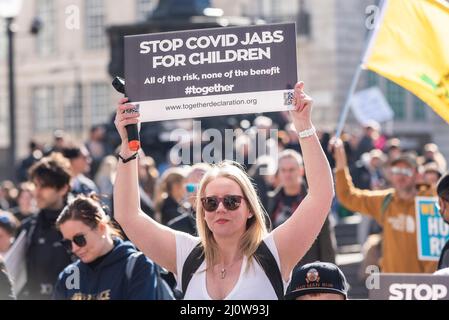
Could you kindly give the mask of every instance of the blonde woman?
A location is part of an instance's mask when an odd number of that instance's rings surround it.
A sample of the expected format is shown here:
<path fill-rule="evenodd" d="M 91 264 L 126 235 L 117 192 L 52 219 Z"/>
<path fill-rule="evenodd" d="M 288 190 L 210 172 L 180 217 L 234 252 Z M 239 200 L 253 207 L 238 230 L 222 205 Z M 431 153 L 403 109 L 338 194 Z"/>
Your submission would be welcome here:
<path fill-rule="evenodd" d="M 202 250 L 204 259 L 199 267 L 193 274 L 190 281 L 184 291 L 184 299 L 277 299 L 279 294 L 272 284 L 265 270 L 256 258 L 256 252 L 263 244 L 267 247 L 274 258 L 280 273 L 284 293 L 289 282 L 292 269 L 313 243 L 325 220 L 334 194 L 330 168 L 313 128 L 311 120 L 312 99 L 303 92 L 304 83 L 300 82 L 295 87 L 295 110 L 291 112 L 296 129 L 300 134 L 300 140 L 309 187 L 308 195 L 288 220 L 269 234 L 266 230 L 263 211 L 253 186 L 245 173 L 237 167 L 228 163 L 220 164 L 209 171 L 203 178 L 199 186 L 196 216 L 199 237 L 193 237 L 187 234 L 172 230 L 147 217 L 139 208 L 139 200 L 137 172 L 137 163 L 127 145 L 126 125 L 139 123 L 139 114 L 122 113 L 133 107 L 125 104 L 127 99 L 122 99 L 118 107 L 115 123 L 122 140 L 122 144 L 114 192 L 114 209 L 116 218 L 132 241 L 150 258 L 176 275 L 178 282 L 178 288 L 181 288 L 184 263 L 194 248 Z"/>

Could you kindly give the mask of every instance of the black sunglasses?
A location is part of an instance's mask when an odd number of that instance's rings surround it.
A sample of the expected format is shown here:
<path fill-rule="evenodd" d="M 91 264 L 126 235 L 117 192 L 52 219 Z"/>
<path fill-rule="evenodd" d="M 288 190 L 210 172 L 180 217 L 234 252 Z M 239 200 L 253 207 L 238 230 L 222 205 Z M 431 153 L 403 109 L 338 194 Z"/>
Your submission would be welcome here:
<path fill-rule="evenodd" d="M 80 234 L 79 235 L 75 235 L 72 240 L 66 239 L 61 240 L 61 243 L 66 250 L 71 251 L 72 249 L 72 242 L 76 244 L 79 247 L 84 247 L 87 243 L 85 236 L 86 235 Z"/>
<path fill-rule="evenodd" d="M 238 209 L 240 206 L 243 199 L 246 199 L 242 196 L 236 195 L 226 195 L 223 197 L 219 197 L 215 196 L 205 197 L 201 198 L 202 205 L 205 211 L 212 212 L 216 210 L 221 202 L 222 202 L 225 208 L 232 211 Z"/>

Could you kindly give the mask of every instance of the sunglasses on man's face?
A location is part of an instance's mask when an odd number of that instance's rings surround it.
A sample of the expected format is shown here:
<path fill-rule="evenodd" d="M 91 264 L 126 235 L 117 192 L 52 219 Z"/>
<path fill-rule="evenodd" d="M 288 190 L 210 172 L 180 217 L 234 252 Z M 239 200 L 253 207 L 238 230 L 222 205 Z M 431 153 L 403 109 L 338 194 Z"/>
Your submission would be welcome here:
<path fill-rule="evenodd" d="M 72 242 L 76 244 L 79 247 L 84 247 L 87 243 L 85 236 L 86 235 L 80 234 L 76 235 L 75 235 L 72 240 L 68 239 L 63 239 L 61 242 L 63 246 L 66 250 L 71 251 L 72 249 Z"/>
<path fill-rule="evenodd" d="M 205 197 L 201 198 L 201 202 L 203 207 L 205 211 L 211 212 L 216 211 L 220 203 L 223 203 L 223 205 L 227 210 L 231 210 L 231 211 L 235 210 L 239 208 L 243 199 L 246 199 L 242 196 L 236 195 L 226 195 L 223 197 L 219 197 L 215 196 Z"/>
<path fill-rule="evenodd" d="M 412 177 L 413 175 L 413 170 L 408 168 L 392 167 L 391 170 L 392 174 L 397 175 L 404 175 L 402 176 Z"/>

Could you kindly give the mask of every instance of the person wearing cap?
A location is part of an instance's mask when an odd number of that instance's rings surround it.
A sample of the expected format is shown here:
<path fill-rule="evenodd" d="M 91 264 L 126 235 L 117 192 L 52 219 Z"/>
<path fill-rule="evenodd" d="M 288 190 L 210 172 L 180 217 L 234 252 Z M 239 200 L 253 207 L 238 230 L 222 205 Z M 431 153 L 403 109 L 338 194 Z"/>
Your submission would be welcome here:
<path fill-rule="evenodd" d="M 53 145 L 49 148 L 47 148 L 44 152 L 44 156 L 49 156 L 51 153 L 56 152 L 62 152 L 63 150 L 67 145 L 68 136 L 67 135 L 63 130 L 58 130 L 53 131 Z"/>
<path fill-rule="evenodd" d="M 437 186 L 438 182 L 442 176 L 442 174 L 437 163 L 433 162 L 429 162 L 423 165 L 423 182 L 433 187 Z"/>
<path fill-rule="evenodd" d="M 348 164 L 341 140 L 337 138 L 333 143 L 336 166 L 336 193 L 338 199 L 347 209 L 369 215 L 375 219 L 383 228 L 382 258 L 380 260 L 380 267 L 382 272 L 393 273 L 430 273 L 436 270 L 436 262 L 419 260 L 418 253 L 415 211 L 415 196 L 435 196 L 435 191 L 428 186 L 423 186 L 417 190 L 416 183 L 418 175 L 416 157 L 411 154 L 404 154 L 390 162 L 386 171 L 393 187 L 389 189 L 372 191 L 355 188 L 348 170 Z"/>
<path fill-rule="evenodd" d="M 449 224 L 449 173 L 446 173 L 440 180 L 437 186 L 438 202 L 440 215 L 447 224 Z M 446 269 L 447 275 L 449 275 L 449 241 L 447 241 L 441 253 L 440 258 L 438 264 L 438 270 Z"/>
<path fill-rule="evenodd" d="M 384 150 L 386 153 L 389 160 L 390 161 L 394 159 L 399 157 L 402 153 L 401 148 L 401 143 L 400 139 L 396 138 L 390 138 L 386 143 Z"/>
<path fill-rule="evenodd" d="M 437 164 L 440 171 L 441 172 L 445 172 L 447 168 L 447 163 L 444 157 L 439 150 L 438 146 L 434 143 L 429 143 L 424 146 L 424 152 L 423 156 L 424 160 L 423 162 L 424 164 L 431 163 L 435 163 Z"/>
<path fill-rule="evenodd" d="M 297 268 L 293 271 L 291 281 L 286 293 L 285 298 L 287 300 L 346 300 L 348 299 L 347 295 L 349 286 L 343 273 L 334 263 L 318 262 L 313 262 Z"/>

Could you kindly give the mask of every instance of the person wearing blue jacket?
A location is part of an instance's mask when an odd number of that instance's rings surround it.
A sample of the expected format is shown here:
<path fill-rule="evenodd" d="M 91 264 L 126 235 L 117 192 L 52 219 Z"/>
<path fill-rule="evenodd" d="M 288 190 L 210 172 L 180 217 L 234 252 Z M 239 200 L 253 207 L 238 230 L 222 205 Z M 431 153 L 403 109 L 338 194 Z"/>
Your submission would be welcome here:
<path fill-rule="evenodd" d="M 150 300 L 157 299 L 158 274 L 154 263 L 142 254 L 129 242 L 122 240 L 120 232 L 113 226 L 98 201 L 93 197 L 80 195 L 67 205 L 58 218 L 56 224 L 63 236 L 63 245 L 80 259 L 69 265 L 59 275 L 53 298 L 60 300 Z"/>

